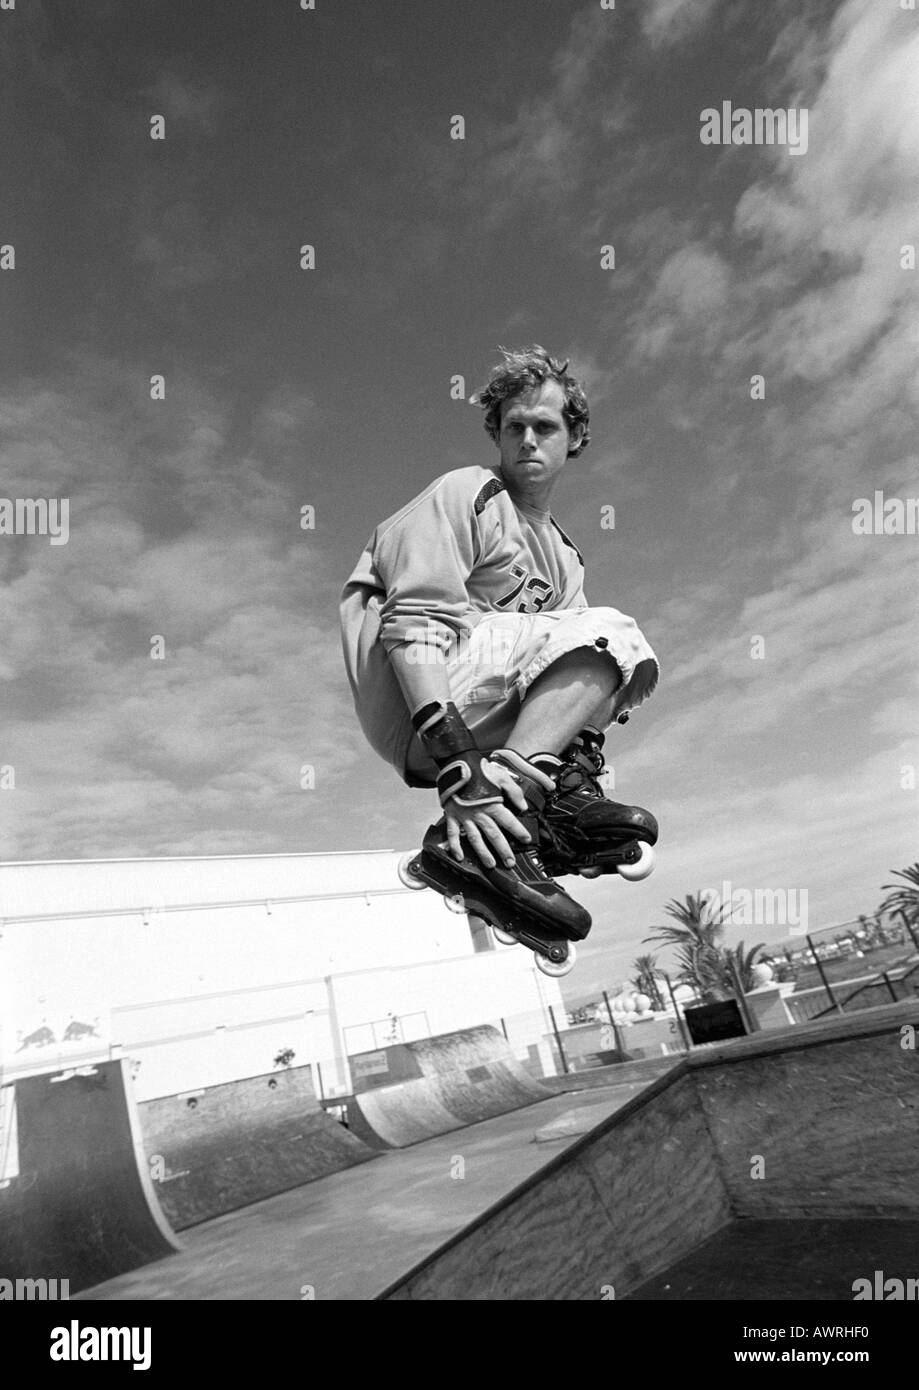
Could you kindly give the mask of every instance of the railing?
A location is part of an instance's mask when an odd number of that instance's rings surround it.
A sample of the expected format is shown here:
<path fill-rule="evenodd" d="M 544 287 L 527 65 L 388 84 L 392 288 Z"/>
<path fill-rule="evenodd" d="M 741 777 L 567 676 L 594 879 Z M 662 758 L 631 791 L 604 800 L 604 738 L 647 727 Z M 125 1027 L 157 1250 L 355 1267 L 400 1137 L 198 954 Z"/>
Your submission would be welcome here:
<path fill-rule="evenodd" d="M 843 999 L 837 999 L 837 1007 L 831 1006 L 816 1013 L 813 1017 L 820 1018 L 832 1013 L 843 1011 L 857 999 L 864 1000 L 855 1006 L 855 1011 L 892 1002 L 898 1002 L 919 993 L 919 962 L 907 968 L 903 967 L 882 971 L 871 979 L 861 984 Z M 917 982 L 908 984 L 915 978 Z"/>

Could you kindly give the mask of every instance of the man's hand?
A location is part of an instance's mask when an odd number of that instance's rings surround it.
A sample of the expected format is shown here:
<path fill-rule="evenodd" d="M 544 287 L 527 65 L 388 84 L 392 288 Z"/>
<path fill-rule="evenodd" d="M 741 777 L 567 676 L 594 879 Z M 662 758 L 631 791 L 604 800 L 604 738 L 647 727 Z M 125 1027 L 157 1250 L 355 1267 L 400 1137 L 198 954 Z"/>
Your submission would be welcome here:
<path fill-rule="evenodd" d="M 509 770 L 486 759 L 481 762 L 481 771 L 501 792 L 510 805 L 499 802 L 477 807 L 464 806 L 453 796 L 444 805 L 448 843 L 455 858 L 462 860 L 464 856 L 459 833 L 464 832 L 471 848 L 486 868 L 494 868 L 498 858 L 509 868 L 514 864 L 514 852 L 506 837 L 510 835 L 524 842 L 529 842 L 531 837 L 514 813 L 513 807 L 526 814 L 528 808 L 524 794 L 519 783 Z"/>
<path fill-rule="evenodd" d="M 497 856 L 509 868 L 516 858 L 506 836 L 529 842 L 530 835 L 514 813 L 514 808 L 525 814 L 529 809 L 520 783 L 510 770 L 491 761 L 477 746 L 454 703 L 433 701 L 414 712 L 412 722 L 423 745 L 440 770 L 437 782 L 438 792 L 445 816 L 447 839 L 451 853 L 460 862 L 465 856 L 459 837 L 464 831 L 472 849 L 486 868 L 496 868 Z"/>

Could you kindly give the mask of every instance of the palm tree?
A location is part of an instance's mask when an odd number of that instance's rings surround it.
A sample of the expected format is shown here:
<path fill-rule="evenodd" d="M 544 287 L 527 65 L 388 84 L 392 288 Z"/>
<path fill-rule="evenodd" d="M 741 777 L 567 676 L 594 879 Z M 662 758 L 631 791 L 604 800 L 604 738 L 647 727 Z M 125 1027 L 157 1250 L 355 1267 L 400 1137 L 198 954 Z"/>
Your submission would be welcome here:
<path fill-rule="evenodd" d="M 725 931 L 725 921 L 730 911 L 724 906 L 714 909 L 701 892 L 696 895 L 688 894 L 684 903 L 673 900 L 664 907 L 667 914 L 674 918 L 679 925 L 664 924 L 656 928 L 656 934 L 643 939 L 646 943 L 657 941 L 675 949 L 678 965 L 677 981 L 695 987 L 705 1003 L 729 997 L 731 990 L 725 990 L 723 953 L 720 943 Z"/>
<path fill-rule="evenodd" d="M 724 904 L 715 910 L 700 892 L 696 895 L 688 895 L 684 903 L 672 900 L 664 910 L 678 922 L 678 926 L 664 925 L 656 929 L 658 934 L 643 940 L 661 941 L 674 948 L 680 968 L 676 979 L 696 989 L 704 1004 L 732 998 L 736 991 L 732 962 L 745 992 L 754 988 L 753 968 L 765 943 L 759 943 L 748 950 L 743 941 L 731 949 L 721 945 L 731 910 Z"/>
<path fill-rule="evenodd" d="M 658 970 L 656 957 L 650 954 L 638 956 L 632 964 L 638 973 L 631 983 L 638 989 L 651 998 L 653 1007 L 662 1010 L 665 1006 L 657 981 Z"/>
<path fill-rule="evenodd" d="M 722 953 L 725 967 L 725 982 L 733 994 L 734 988 L 734 978 L 728 962 L 733 959 L 744 993 L 748 992 L 755 987 L 755 981 L 753 975 L 753 968 L 758 960 L 758 953 L 764 949 L 765 943 L 760 943 L 745 951 L 745 945 L 742 941 L 733 948 L 725 948 Z"/>
<path fill-rule="evenodd" d="M 891 890 L 878 909 L 878 913 L 900 913 L 907 924 L 914 926 L 919 924 L 919 861 L 904 870 L 890 871 L 904 880 L 911 886 L 907 887 L 891 884 L 882 885 L 882 891 Z"/>

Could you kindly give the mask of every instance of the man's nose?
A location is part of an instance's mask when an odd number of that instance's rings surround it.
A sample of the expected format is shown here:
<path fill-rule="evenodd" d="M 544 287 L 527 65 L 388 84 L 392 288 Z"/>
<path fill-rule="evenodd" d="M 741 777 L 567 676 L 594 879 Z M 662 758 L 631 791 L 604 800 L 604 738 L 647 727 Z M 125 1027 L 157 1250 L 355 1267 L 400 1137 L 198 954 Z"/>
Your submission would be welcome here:
<path fill-rule="evenodd" d="M 528 427 L 524 432 L 523 441 L 523 447 L 529 450 L 535 450 L 537 443 L 535 432 L 532 428 Z"/>

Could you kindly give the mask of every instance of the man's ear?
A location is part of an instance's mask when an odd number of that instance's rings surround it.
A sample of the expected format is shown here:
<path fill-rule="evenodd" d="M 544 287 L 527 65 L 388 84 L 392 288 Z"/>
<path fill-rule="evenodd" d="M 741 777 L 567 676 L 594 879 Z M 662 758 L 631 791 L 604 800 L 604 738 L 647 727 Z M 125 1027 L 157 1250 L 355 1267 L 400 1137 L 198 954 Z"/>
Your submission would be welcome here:
<path fill-rule="evenodd" d="M 569 431 L 569 445 L 568 456 L 570 456 L 577 451 L 583 441 L 584 435 L 584 429 L 583 425 L 579 425 Z"/>

